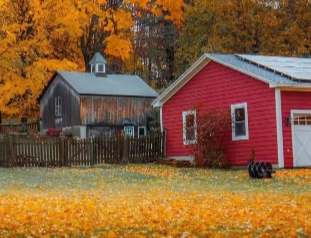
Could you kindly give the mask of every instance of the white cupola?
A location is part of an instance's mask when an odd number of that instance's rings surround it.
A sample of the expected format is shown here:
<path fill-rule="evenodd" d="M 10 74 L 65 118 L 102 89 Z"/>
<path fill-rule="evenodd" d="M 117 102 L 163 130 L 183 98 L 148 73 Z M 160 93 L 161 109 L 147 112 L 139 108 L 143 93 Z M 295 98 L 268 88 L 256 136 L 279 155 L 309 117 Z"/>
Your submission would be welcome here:
<path fill-rule="evenodd" d="M 106 72 L 106 63 L 107 63 L 103 56 L 98 52 L 97 52 L 89 63 L 91 66 L 91 73 L 98 74 L 105 74 Z"/>

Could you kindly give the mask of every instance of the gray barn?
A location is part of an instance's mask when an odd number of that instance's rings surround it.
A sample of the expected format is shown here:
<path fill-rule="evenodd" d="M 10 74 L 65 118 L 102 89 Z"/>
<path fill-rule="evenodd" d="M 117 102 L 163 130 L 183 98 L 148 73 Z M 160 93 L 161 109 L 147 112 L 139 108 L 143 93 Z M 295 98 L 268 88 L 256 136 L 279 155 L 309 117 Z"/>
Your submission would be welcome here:
<path fill-rule="evenodd" d="M 106 62 L 100 53 L 96 53 L 90 63 L 91 67 L 91 72 L 84 73 L 76 72 L 56 71 L 39 97 L 40 104 L 41 126 L 41 130 L 71 128 L 76 128 L 84 130 L 87 137 L 94 136 L 115 136 L 119 134 L 123 131 L 128 134 L 134 136 L 139 136 L 146 135 L 147 129 L 147 118 L 148 114 L 152 108 L 150 103 L 159 95 L 152 88 L 139 77 L 135 75 L 106 74 Z"/>

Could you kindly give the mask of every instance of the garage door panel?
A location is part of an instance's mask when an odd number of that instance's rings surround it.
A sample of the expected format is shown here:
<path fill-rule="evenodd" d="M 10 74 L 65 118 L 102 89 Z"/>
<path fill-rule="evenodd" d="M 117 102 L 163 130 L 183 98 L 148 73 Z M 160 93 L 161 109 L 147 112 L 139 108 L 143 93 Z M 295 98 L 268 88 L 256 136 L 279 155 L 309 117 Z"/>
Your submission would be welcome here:
<path fill-rule="evenodd" d="M 293 125 L 293 138 L 294 166 L 298 167 L 307 166 L 311 166 L 311 126 L 307 125 L 302 126 L 300 125 Z"/>
<path fill-rule="evenodd" d="M 303 143 L 307 141 L 308 141 L 308 137 L 310 136 L 310 132 L 309 131 L 301 130 L 296 130 L 295 128 L 295 135 L 296 139 L 300 141 L 302 143 Z"/>

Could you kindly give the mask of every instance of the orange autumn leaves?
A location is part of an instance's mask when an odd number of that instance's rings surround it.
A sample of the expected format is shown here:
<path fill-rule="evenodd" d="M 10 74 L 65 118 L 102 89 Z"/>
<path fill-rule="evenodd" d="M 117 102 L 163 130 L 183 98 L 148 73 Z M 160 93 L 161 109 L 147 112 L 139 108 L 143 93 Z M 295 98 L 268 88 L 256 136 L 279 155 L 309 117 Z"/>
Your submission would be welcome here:
<path fill-rule="evenodd" d="M 60 193 L 51 193 L 47 196 L 25 195 L 11 195 L 1 196 L 0 203 L 0 213 L 1 217 L 0 230 L 0 237 L 16 237 L 21 234 L 32 237 L 110 237 L 239 237 L 263 237 L 269 237 L 273 234 L 277 237 L 297 237 L 297 234 L 311 234 L 310 211 L 310 198 L 304 196 L 298 200 L 292 195 L 283 195 L 281 204 L 273 202 L 278 199 L 278 195 L 253 194 L 255 196 L 240 195 L 229 193 L 216 194 L 210 193 L 202 193 L 182 194 L 158 189 L 146 191 L 129 191 L 125 194 L 113 194 L 109 197 L 105 196 L 103 191 L 84 193 L 78 196 L 61 197 Z"/>
<path fill-rule="evenodd" d="M 85 65 L 80 46 L 81 37 L 89 34 L 90 22 L 95 13 L 99 23 L 97 27 L 106 32 L 106 37 L 102 40 L 101 44 L 106 46 L 105 54 L 124 60 L 129 60 L 133 52 L 133 43 L 134 15 L 132 10 L 136 5 L 144 10 L 148 9 L 155 14 L 162 15 L 164 10 L 168 16 L 166 18 L 180 27 L 183 21 L 182 8 L 184 4 L 182 0 L 171 1 L 163 0 L 152 1 L 142 0 L 113 1 L 99 0 L 64 0 L 60 1 L 48 0 L 0 0 L 0 109 L 5 115 L 38 117 L 38 104 L 36 100 L 49 79 L 56 70 L 84 71 Z"/>
<path fill-rule="evenodd" d="M 31 180 L 34 176 L 41 186 L 27 186 L 26 181 L 23 189 L 16 190 L 12 189 L 0 192 L 0 237 L 142 237 L 309 237 L 311 233 L 311 181 L 300 184 L 307 187 L 301 192 L 291 181 L 311 177 L 311 170 L 290 170 L 278 171 L 272 180 L 253 180 L 245 176 L 246 171 L 214 171 L 199 169 L 182 169 L 153 165 L 143 166 L 137 165 L 121 167 L 108 167 L 89 169 L 59 169 L 43 171 L 35 170 L 11 172 L 11 177 L 7 184 L 18 179 L 19 174 L 25 173 Z M 63 180 L 67 182 L 72 179 L 73 183 L 65 189 L 57 189 L 58 182 Z M 78 180 L 85 181 L 92 178 L 84 188 L 77 186 Z M 0 170 L 0 178 L 10 175 L 6 170 Z M 97 188 L 88 189 L 95 181 L 101 186 Z M 43 183 L 47 179 L 51 179 L 50 184 L 54 183 L 54 188 Z M 230 183 L 228 187 L 224 188 L 225 183 Z"/>

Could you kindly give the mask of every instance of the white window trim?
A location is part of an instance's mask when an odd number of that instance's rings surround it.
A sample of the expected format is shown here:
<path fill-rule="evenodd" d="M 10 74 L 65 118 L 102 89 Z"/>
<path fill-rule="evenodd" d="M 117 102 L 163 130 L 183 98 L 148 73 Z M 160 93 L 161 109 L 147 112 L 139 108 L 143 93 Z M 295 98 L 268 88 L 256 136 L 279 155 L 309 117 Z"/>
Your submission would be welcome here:
<path fill-rule="evenodd" d="M 91 73 L 105 73 L 105 64 L 100 64 L 96 63 L 98 64 L 92 64 L 91 67 Z M 99 65 L 103 65 L 103 71 L 99 71 Z M 93 66 L 95 66 L 94 72 L 93 70 Z"/>
<path fill-rule="evenodd" d="M 91 73 L 97 72 L 96 71 L 96 65 L 92 64 L 91 67 Z M 93 69 L 93 65 L 94 67 L 94 72 Z"/>
<path fill-rule="evenodd" d="M 235 104 L 231 105 L 232 125 L 232 140 L 235 141 L 245 140 L 249 140 L 249 134 L 248 117 L 248 109 L 246 101 L 245 103 L 243 103 Z M 235 136 L 235 131 L 234 127 L 235 123 L 235 109 L 239 109 L 237 108 L 244 108 L 245 112 L 245 125 L 246 135 L 240 136 Z"/>
<path fill-rule="evenodd" d="M 103 73 L 105 73 L 105 64 L 96 64 L 96 72 Z M 99 65 L 103 65 L 103 71 L 99 71 Z"/>
<path fill-rule="evenodd" d="M 134 126 L 124 126 L 124 133 L 126 133 L 126 129 L 132 129 L 133 133 L 133 135 L 132 135 L 134 138 L 135 134 L 135 130 Z"/>
<path fill-rule="evenodd" d="M 62 98 L 61 96 L 57 96 L 55 99 L 55 117 L 62 117 Z"/>
<path fill-rule="evenodd" d="M 197 142 L 197 123 L 196 110 L 192 110 L 188 111 L 183 111 L 182 113 L 183 129 L 183 144 L 185 145 L 196 144 Z M 193 140 L 187 140 L 186 137 L 186 127 L 185 129 L 186 121 L 186 116 L 191 114 L 194 115 L 194 121 L 195 135 L 195 139 Z"/>
<path fill-rule="evenodd" d="M 144 126 L 138 126 L 138 130 L 137 131 L 138 137 L 142 137 L 146 136 L 146 127 Z M 144 130 L 144 135 L 142 136 L 139 135 L 139 130 L 143 128 Z"/>

